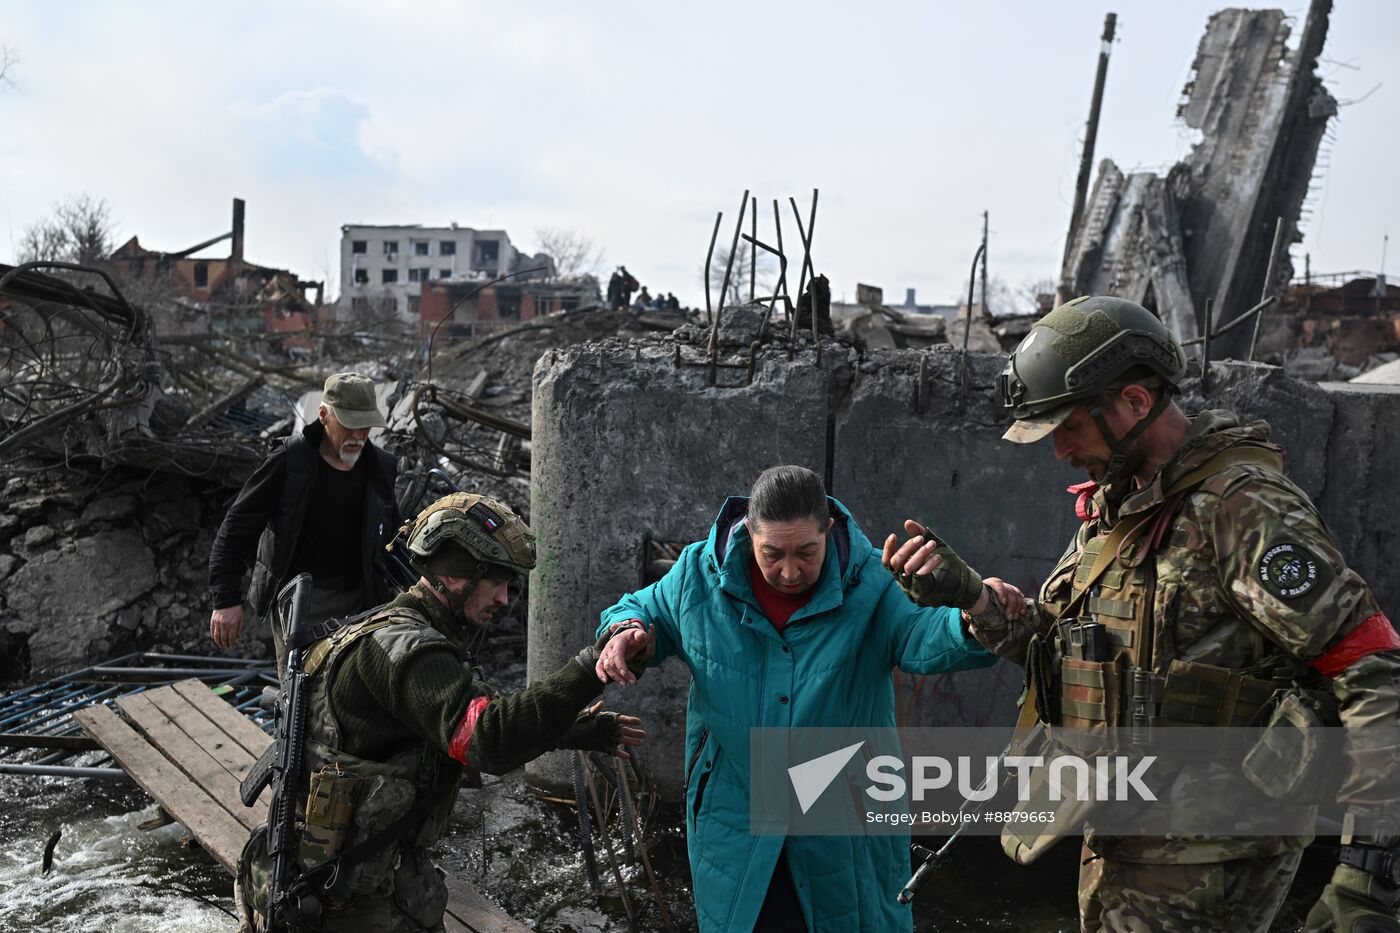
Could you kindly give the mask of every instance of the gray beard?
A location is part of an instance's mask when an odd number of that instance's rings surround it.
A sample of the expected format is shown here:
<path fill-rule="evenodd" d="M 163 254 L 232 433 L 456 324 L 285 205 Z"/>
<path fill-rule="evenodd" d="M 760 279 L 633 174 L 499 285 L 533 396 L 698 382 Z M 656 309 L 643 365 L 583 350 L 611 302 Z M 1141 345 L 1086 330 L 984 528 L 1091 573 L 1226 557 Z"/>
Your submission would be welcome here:
<path fill-rule="evenodd" d="M 352 467 L 356 464 L 363 451 L 353 454 L 349 454 L 342 450 L 337 453 L 341 464 Z"/>

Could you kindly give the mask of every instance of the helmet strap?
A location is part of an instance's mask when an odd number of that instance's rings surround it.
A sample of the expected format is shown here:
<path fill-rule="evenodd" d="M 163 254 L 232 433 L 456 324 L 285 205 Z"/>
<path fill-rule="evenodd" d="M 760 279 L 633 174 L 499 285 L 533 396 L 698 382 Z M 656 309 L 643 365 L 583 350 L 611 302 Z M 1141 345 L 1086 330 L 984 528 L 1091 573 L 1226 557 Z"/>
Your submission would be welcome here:
<path fill-rule="evenodd" d="M 468 585 L 459 592 L 454 594 L 437 574 L 429 570 L 421 570 L 423 575 L 430 585 L 444 600 L 454 618 L 464 618 L 463 611 L 467 602 L 478 586 L 483 575 L 484 567 L 479 567 L 472 576 L 468 577 Z"/>
<path fill-rule="evenodd" d="M 1101 485 L 1113 490 L 1121 488 L 1124 494 L 1128 490 L 1122 483 L 1137 465 L 1136 460 L 1130 460 L 1133 444 L 1161 414 L 1171 401 L 1171 394 L 1163 387 L 1157 399 L 1144 417 L 1120 438 L 1115 438 L 1103 414 L 1103 406 L 1096 402 L 1087 408 L 1110 451 L 1110 456 Z"/>

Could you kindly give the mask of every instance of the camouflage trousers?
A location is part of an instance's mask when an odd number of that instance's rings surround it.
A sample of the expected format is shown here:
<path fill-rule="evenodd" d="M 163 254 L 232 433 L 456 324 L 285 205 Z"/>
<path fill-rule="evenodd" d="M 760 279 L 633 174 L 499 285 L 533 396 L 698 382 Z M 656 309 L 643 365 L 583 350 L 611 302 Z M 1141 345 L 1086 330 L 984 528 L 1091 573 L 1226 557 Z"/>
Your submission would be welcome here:
<path fill-rule="evenodd" d="M 1283 902 L 1301 860 L 1302 848 L 1293 849 L 1280 855 L 1201 864 L 1148 864 L 1099 858 L 1085 845 L 1081 851 L 1082 865 L 1079 878 L 1079 906 L 1082 932 L 1106 931 L 1132 933 L 1210 933 L 1221 930 L 1266 932 Z"/>
<path fill-rule="evenodd" d="M 425 927 L 404 913 L 392 897 L 362 900 L 342 908 L 325 911 L 320 929 L 324 933 L 444 933 L 444 926 L 441 920 L 432 927 Z M 236 902 L 240 909 L 240 933 L 276 933 L 283 928 L 269 929 L 263 916 L 239 898 Z"/>

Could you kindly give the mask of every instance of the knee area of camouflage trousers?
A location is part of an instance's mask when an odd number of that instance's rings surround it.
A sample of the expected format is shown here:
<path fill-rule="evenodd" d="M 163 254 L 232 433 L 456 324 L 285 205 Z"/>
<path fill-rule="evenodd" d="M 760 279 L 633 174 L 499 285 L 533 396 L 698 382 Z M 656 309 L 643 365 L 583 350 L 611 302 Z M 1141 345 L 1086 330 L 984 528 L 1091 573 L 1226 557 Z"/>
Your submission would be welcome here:
<path fill-rule="evenodd" d="M 1276 856 L 1200 864 L 1149 864 L 1117 861 L 1101 858 L 1084 846 L 1079 886 L 1080 929 L 1086 933 L 1210 933 L 1224 929 L 1267 933 L 1284 900 L 1302 857 L 1302 849 L 1295 849 Z"/>

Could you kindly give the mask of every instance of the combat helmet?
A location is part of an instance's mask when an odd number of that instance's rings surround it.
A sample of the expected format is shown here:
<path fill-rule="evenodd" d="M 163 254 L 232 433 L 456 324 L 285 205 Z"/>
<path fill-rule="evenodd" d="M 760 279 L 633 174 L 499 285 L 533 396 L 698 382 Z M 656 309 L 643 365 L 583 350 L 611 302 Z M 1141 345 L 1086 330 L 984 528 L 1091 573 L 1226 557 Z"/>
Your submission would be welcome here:
<path fill-rule="evenodd" d="M 1129 445 L 1163 410 L 1186 372 L 1186 358 L 1179 344 L 1157 316 L 1136 303 L 1110 296 L 1084 296 L 1057 307 L 1038 321 L 1012 354 L 998 382 L 1002 401 L 1016 419 L 1003 438 L 1016 443 L 1032 443 L 1052 433 L 1078 404 L 1085 404 L 1115 456 L 1107 475 L 1110 480 L 1121 474 Z M 1107 390 L 1124 383 L 1125 377 L 1146 370 L 1148 383 L 1166 388 L 1149 414 L 1124 438 L 1113 438 L 1096 401 Z"/>
<path fill-rule="evenodd" d="M 410 565 L 421 574 L 458 609 L 487 573 L 528 574 L 535 565 L 535 536 L 527 524 L 509 508 L 493 498 L 469 493 L 455 493 L 433 502 L 405 526 Z M 451 597 L 440 579 L 441 575 L 467 578 L 471 584 L 456 598 Z"/>

